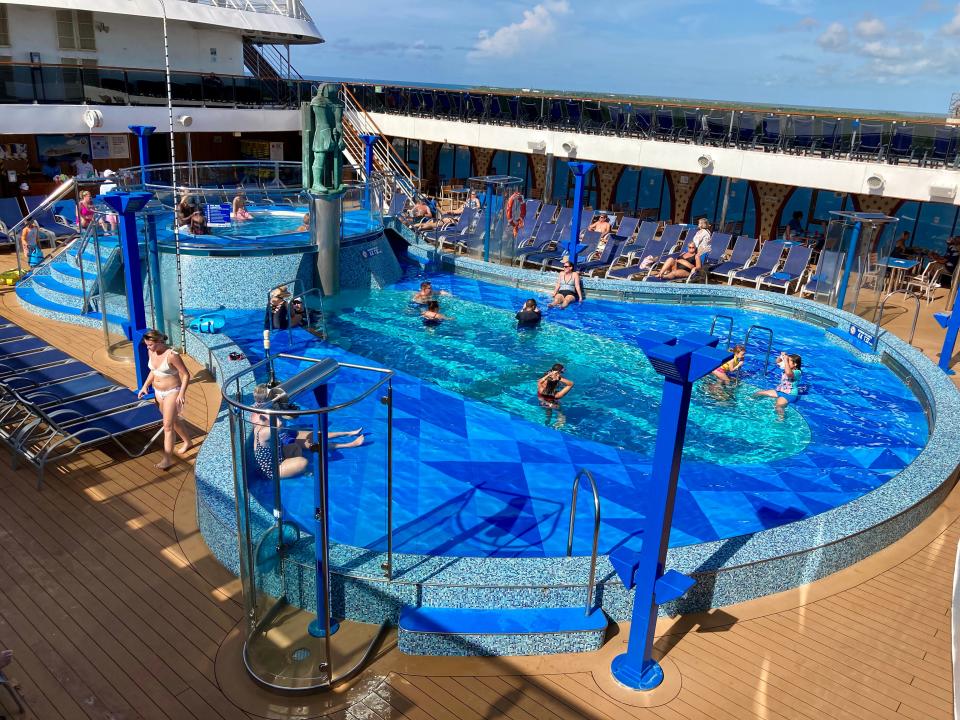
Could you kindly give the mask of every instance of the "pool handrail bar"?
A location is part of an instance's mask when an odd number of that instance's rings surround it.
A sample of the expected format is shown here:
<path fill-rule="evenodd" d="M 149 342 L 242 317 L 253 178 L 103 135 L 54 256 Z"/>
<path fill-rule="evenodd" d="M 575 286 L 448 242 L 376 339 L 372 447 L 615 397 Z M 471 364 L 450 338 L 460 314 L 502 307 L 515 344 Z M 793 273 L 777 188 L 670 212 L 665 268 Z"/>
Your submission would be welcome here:
<path fill-rule="evenodd" d="M 728 321 L 728 331 L 725 343 L 728 347 L 732 340 L 734 325 L 734 320 L 732 316 L 722 314 L 718 314 L 714 316 L 709 333 L 711 335 L 715 335 L 715 330 L 718 320 L 722 319 Z"/>
<path fill-rule="evenodd" d="M 910 332 L 907 341 L 908 345 L 912 345 L 921 306 L 919 297 L 911 291 L 902 289 L 898 289 L 890 292 L 883 298 L 876 312 L 876 320 L 873 341 L 873 346 L 875 351 L 878 344 L 881 330 L 881 325 L 886 303 L 891 297 L 898 294 L 902 294 L 914 300 L 915 306 Z"/>
<path fill-rule="evenodd" d="M 773 330 L 766 326 L 755 324 L 749 327 L 746 333 L 744 341 L 744 348 L 748 347 L 751 334 L 754 330 L 766 332 L 768 339 L 764 362 L 763 376 L 766 376 L 769 366 L 770 356 L 773 350 L 774 334 Z M 739 371 L 738 378 L 739 380 Z"/>
<path fill-rule="evenodd" d="M 580 468 L 573 482 L 570 509 L 570 514 L 567 545 L 567 557 L 572 557 L 573 538 L 575 526 L 577 501 L 580 482 L 581 477 L 586 477 L 590 484 L 594 502 L 594 525 L 591 558 L 585 605 L 585 615 L 590 615 L 593 608 L 593 600 L 598 552 L 598 547 L 601 517 L 600 500 L 597 486 L 592 473 L 584 468 Z"/>

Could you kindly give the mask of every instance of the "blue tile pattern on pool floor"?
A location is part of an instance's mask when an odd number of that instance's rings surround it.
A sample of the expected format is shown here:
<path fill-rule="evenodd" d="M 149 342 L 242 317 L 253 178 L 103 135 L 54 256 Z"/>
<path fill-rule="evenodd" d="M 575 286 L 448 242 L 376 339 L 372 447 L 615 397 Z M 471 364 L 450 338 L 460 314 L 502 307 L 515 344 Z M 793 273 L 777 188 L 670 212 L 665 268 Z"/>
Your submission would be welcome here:
<path fill-rule="evenodd" d="M 349 299 L 352 305 L 328 314 L 331 339 L 351 349 L 320 343 L 306 332 L 275 333 L 274 349 L 396 368 L 394 407 L 395 548 L 400 552 L 469 556 L 535 556 L 564 554 L 571 482 L 578 468 L 589 467 L 597 477 L 603 507 L 600 552 L 637 543 L 650 464 L 644 446 L 652 437 L 660 393 L 636 419 L 635 436 L 625 443 L 595 441 L 589 403 L 606 392 L 603 378 L 587 365 L 632 360 L 637 336 L 648 328 L 679 335 L 691 330 L 708 331 L 715 309 L 591 301 L 563 312 L 551 311 L 541 332 L 551 353 L 573 338 L 584 345 L 604 340 L 610 357 L 562 356 L 577 384 L 567 403 L 568 424 L 560 429 L 543 424 L 543 411 L 533 401 L 520 406 L 517 394 L 492 393 L 488 377 L 465 385 L 455 368 L 444 377 L 431 356 L 457 350 L 456 344 L 443 344 L 441 336 L 473 333 L 470 313 L 480 313 L 482 322 L 496 327 L 498 313 L 508 319 L 529 293 L 460 276 L 436 275 L 433 283 L 454 293 L 442 299 L 444 311 L 461 319 L 433 333 L 425 330 L 415 312 L 404 314 L 389 293 L 409 295 L 422 279 L 414 274 L 381 294 Z M 750 323 L 773 327 L 779 349 L 803 349 L 808 392 L 780 424 L 768 401 L 748 398 L 755 387 L 768 387 L 776 380 L 773 371 L 764 379 L 761 359 L 748 356 L 748 377 L 732 398 L 716 398 L 701 385 L 695 394 L 703 434 L 688 434 L 671 539 L 677 546 L 748 534 L 814 515 L 870 492 L 904 468 L 918 454 L 927 437 L 926 420 L 919 403 L 891 372 L 877 363 L 865 362 L 825 338 L 821 328 L 759 313 L 723 309 L 736 320 L 735 342 Z M 362 424 L 369 433 L 366 446 L 337 451 L 331 464 L 333 539 L 341 543 L 383 549 L 384 425 L 382 406 L 373 398 L 334 419 L 334 430 Z M 230 312 L 228 331 L 254 362 L 257 358 L 262 315 Z M 286 482 L 283 501 L 290 515 L 309 528 L 313 491 L 303 483 Z M 789 452 L 772 452 L 765 461 L 751 455 L 751 434 L 767 436 L 769 427 L 775 441 L 787 444 Z M 575 542 L 576 554 L 589 552 L 591 522 L 584 497 Z M 334 397 L 344 399 L 366 381 L 346 371 L 334 383 Z M 388 312 L 373 329 L 356 324 L 357 317 L 385 298 L 388 305 L 371 311 Z M 733 455 L 722 463 L 724 444 L 708 434 L 710 418 L 728 417 L 721 426 Z M 511 337 L 500 349 L 518 364 L 536 356 L 515 355 Z M 517 383 L 528 388 L 533 368 L 526 368 Z M 462 364 L 472 354 L 467 343 L 457 357 Z M 284 377 L 297 369 L 292 363 L 281 365 Z"/>

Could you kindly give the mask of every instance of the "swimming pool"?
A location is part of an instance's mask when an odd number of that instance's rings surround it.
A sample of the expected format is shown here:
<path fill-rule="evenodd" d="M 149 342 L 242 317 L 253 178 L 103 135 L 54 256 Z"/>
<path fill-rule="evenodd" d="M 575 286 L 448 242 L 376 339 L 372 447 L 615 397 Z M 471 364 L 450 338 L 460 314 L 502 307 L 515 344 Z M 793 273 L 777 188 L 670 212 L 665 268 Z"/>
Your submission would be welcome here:
<path fill-rule="evenodd" d="M 564 553 L 570 484 L 577 469 L 587 466 L 597 476 L 603 509 L 600 552 L 637 543 L 659 399 L 659 380 L 634 342 L 651 329 L 678 335 L 691 330 L 710 331 L 714 309 L 593 300 L 565 311 L 548 311 L 542 328 L 518 333 L 512 315 L 530 292 L 446 274 L 432 276 L 435 288 L 449 290 L 441 308 L 456 321 L 427 329 L 408 299 L 423 277 L 411 270 L 399 284 L 371 294 L 345 296 L 328 313 L 329 344 L 321 344 L 302 330 L 293 333 L 291 351 L 376 363 L 398 370 L 394 395 L 395 548 L 398 552 L 466 556 L 556 556 Z M 872 491 L 915 459 L 927 439 L 927 421 L 921 405 L 885 366 L 861 360 L 828 339 L 822 328 L 762 313 L 724 309 L 735 321 L 734 341 L 740 341 L 749 325 L 761 324 L 774 330 L 775 348 L 803 354 L 806 394 L 779 421 L 768 399 L 753 400 L 752 391 L 776 384 L 774 368 L 765 377 L 758 347 L 749 348 L 746 373 L 738 390 L 727 394 L 702 381 L 695 390 L 670 545 L 679 546 L 754 533 L 822 513 Z M 340 453 L 333 465 L 333 534 L 336 542 L 374 549 L 382 548 L 383 485 L 375 460 L 383 448 L 375 443 Z M 548 415 L 535 399 L 535 379 L 554 362 L 563 362 L 576 385 L 559 414 Z M 263 318 L 255 313 L 232 313 L 228 333 L 255 360 Z M 310 489 L 290 481 L 284 490 L 289 514 L 307 524 L 312 506 Z M 578 524 L 577 544 L 589 546 L 589 523 Z M 274 340 L 274 349 L 288 349 L 284 332 Z M 360 414 L 341 422 L 363 424 Z"/>

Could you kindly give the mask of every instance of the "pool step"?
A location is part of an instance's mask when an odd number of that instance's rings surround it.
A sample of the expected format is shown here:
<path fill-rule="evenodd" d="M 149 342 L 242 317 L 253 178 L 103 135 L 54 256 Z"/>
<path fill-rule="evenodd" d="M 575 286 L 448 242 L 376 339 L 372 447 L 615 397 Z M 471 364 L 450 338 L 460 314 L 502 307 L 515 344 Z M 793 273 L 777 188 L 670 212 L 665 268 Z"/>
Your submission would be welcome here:
<path fill-rule="evenodd" d="M 602 610 L 597 609 L 587 615 L 582 607 L 529 608 L 507 609 L 473 609 L 405 606 L 400 612 L 398 646 L 402 652 L 412 655 L 457 656 L 493 656 L 546 654 L 596 651 L 603 644 L 608 622 Z"/>
<path fill-rule="evenodd" d="M 46 297 L 39 290 L 32 276 L 16 286 L 16 294 L 21 303 L 29 310 L 45 317 L 66 322 L 100 328 L 102 324 L 102 315 L 98 312 L 91 312 L 85 315 L 80 312 L 80 298 L 72 298 L 67 301 L 60 301 Z M 122 328 L 125 318 L 109 313 L 107 317 L 109 323 L 117 330 Z"/>

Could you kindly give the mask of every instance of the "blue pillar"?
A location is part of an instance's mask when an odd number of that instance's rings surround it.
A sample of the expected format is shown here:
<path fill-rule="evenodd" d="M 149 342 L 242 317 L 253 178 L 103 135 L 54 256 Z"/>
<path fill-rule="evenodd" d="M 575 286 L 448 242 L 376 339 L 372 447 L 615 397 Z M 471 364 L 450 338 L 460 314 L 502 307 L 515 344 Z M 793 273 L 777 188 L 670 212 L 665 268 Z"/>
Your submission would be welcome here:
<path fill-rule="evenodd" d="M 156 130 L 155 126 L 132 125 L 127 128 L 137 137 L 141 171 L 141 182 L 145 184 L 147 181 L 145 166 L 149 165 L 149 158 L 148 139 Z"/>
<path fill-rule="evenodd" d="M 373 149 L 375 144 L 379 138 L 379 135 L 373 134 L 361 134 L 360 137 L 364 144 L 364 168 L 365 180 L 364 199 L 363 203 L 365 208 L 370 208 L 370 187 L 371 177 L 373 170 Z"/>
<path fill-rule="evenodd" d="M 732 357 L 730 353 L 716 348 L 720 339 L 701 333 L 691 333 L 679 338 L 671 338 L 643 348 L 654 369 L 664 377 L 662 397 L 654 455 L 651 467 L 650 491 L 645 500 L 646 518 L 643 525 L 642 547 L 639 553 L 622 547 L 610 554 L 610 561 L 627 588 L 636 588 L 627 651 L 613 659 L 611 670 L 616 680 L 627 687 L 638 690 L 650 690 L 662 683 L 663 671 L 652 657 L 652 651 L 658 606 L 682 596 L 695 583 L 693 579 L 674 570 L 666 570 L 665 565 L 691 393 L 693 383 Z"/>
<path fill-rule="evenodd" d="M 849 278 L 852 271 L 853 263 L 857 248 L 858 242 L 862 229 L 862 223 L 858 221 L 854 223 L 853 228 L 849 236 L 847 251 L 844 266 L 843 273 L 838 290 L 837 299 L 837 308 L 843 309 Z"/>
<path fill-rule="evenodd" d="M 581 222 L 583 209 L 583 180 L 587 173 L 594 167 L 594 163 L 583 161 L 574 161 L 568 163 L 569 170 L 574 173 L 575 183 L 573 205 L 573 214 L 569 238 L 566 248 L 566 253 L 575 268 L 579 243 L 579 230 Z"/>
<path fill-rule="evenodd" d="M 154 314 L 154 321 L 156 328 L 165 333 L 167 332 L 163 307 L 163 297 L 161 283 L 156 221 L 155 215 L 151 214 L 146 217 L 147 237 L 147 250 L 148 270 L 150 275 Z"/>
<path fill-rule="evenodd" d="M 941 369 L 949 375 L 955 374 L 950 368 L 958 333 L 960 330 L 960 291 L 956 295 L 952 309 L 950 313 L 935 313 L 934 316 L 938 323 L 947 330 L 945 338 L 940 353 L 940 357 L 938 365 Z"/>
<path fill-rule="evenodd" d="M 138 236 L 136 224 L 136 213 L 142 209 L 153 196 L 147 192 L 134 192 L 130 193 L 114 191 L 105 195 L 98 196 L 97 200 L 106 204 L 117 213 L 119 220 L 120 245 L 124 270 L 126 295 L 129 323 L 129 338 L 132 342 L 138 388 L 142 387 L 150 371 L 147 365 L 147 350 L 141 339 L 148 328 L 146 318 Z"/>

